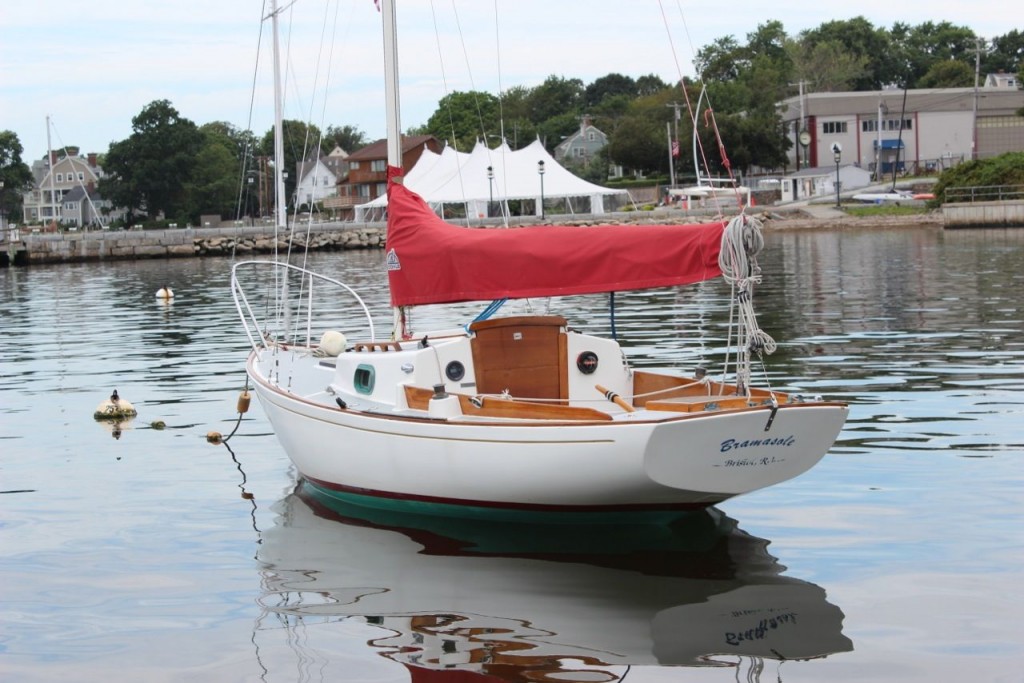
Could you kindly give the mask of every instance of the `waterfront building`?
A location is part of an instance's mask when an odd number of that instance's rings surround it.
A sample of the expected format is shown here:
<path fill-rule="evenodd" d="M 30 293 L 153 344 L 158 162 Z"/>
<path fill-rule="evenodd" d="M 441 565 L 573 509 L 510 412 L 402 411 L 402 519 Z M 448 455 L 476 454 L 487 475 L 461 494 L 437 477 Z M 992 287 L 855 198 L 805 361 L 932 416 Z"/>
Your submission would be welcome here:
<path fill-rule="evenodd" d="M 866 169 L 879 177 L 893 172 L 912 175 L 937 172 L 966 160 L 990 158 L 1011 151 L 1024 151 L 1024 118 L 1016 113 L 1024 107 L 1024 93 L 1013 80 L 989 77 L 982 88 L 888 89 L 880 91 L 807 93 L 786 99 L 778 104 L 786 133 L 792 143 L 788 165 L 798 171 L 805 168 L 834 167 L 833 143 L 839 143 L 842 149 L 842 162 Z"/>

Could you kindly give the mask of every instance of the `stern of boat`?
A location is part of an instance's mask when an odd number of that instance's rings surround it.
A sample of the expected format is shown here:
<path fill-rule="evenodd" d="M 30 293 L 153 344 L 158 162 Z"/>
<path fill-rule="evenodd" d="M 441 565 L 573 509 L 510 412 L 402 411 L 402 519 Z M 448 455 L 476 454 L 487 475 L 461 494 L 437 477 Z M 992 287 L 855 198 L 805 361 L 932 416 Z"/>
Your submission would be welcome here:
<path fill-rule="evenodd" d="M 654 481 L 668 487 L 719 494 L 725 498 L 757 490 L 797 477 L 818 463 L 833 445 L 848 415 L 848 407 L 843 403 L 814 402 L 789 404 L 713 414 L 660 424 L 651 434 L 644 456 L 644 471 Z"/>

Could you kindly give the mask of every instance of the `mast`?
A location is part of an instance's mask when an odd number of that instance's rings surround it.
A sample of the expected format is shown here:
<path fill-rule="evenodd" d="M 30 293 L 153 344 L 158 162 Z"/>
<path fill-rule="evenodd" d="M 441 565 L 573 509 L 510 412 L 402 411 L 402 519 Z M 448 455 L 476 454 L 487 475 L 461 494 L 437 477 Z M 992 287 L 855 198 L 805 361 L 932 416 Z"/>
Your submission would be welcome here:
<path fill-rule="evenodd" d="M 273 44 L 274 104 L 274 162 L 275 184 L 275 227 L 284 229 L 287 224 L 287 204 L 285 195 L 284 172 L 283 129 L 283 93 L 281 85 L 279 35 L 278 34 L 278 13 L 277 0 L 271 0 L 271 7 L 270 14 L 272 22 Z"/>
<path fill-rule="evenodd" d="M 702 187 L 700 171 L 701 166 L 699 162 L 698 151 L 698 130 L 699 114 L 701 105 L 701 101 L 705 98 L 706 92 L 706 86 L 702 86 L 696 107 L 693 113 L 692 153 L 696 176 L 696 183 L 697 187 Z M 708 176 L 710 177 L 710 170 Z"/>
<path fill-rule="evenodd" d="M 393 0 L 382 0 L 381 7 L 383 22 L 383 36 L 385 79 L 385 93 L 388 166 L 402 168 L 402 154 L 398 83 L 398 60 L 396 14 Z"/>

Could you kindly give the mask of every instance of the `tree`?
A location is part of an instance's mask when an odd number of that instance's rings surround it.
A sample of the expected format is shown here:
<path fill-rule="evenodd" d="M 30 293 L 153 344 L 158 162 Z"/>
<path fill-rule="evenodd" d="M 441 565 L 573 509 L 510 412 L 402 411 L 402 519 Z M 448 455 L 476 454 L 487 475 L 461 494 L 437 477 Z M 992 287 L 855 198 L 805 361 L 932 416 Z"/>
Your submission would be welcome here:
<path fill-rule="evenodd" d="M 0 215 L 6 220 L 10 220 L 11 216 L 19 217 L 22 207 L 22 193 L 31 187 L 32 179 L 32 174 L 30 169 L 22 160 L 23 147 L 16 133 L 9 130 L 2 130 L 0 134 Z"/>
<path fill-rule="evenodd" d="M 616 73 L 611 73 L 597 79 L 590 84 L 586 86 L 584 93 L 584 104 L 589 110 L 603 103 L 606 99 L 620 96 L 633 97 L 638 96 L 636 82 L 633 78 Z"/>
<path fill-rule="evenodd" d="M 284 163 L 286 206 L 292 207 L 295 190 L 298 182 L 297 174 L 298 162 L 311 157 L 319 158 L 321 138 L 321 132 L 317 126 L 300 121 L 287 119 L 282 122 L 282 132 Z M 274 155 L 274 140 L 275 132 L 273 126 L 264 135 L 260 144 L 260 151 L 263 156 L 273 159 Z"/>
<path fill-rule="evenodd" d="M 990 48 L 982 57 L 982 67 L 985 73 L 1020 73 L 1024 68 L 1024 33 L 1018 28 L 1004 35 L 995 37 L 991 41 Z"/>
<path fill-rule="evenodd" d="M 142 211 L 153 217 L 162 213 L 168 216 L 177 216 L 187 211 L 186 185 L 190 183 L 196 164 L 196 157 L 203 143 L 203 135 L 193 122 L 180 116 L 168 100 L 158 100 L 146 105 L 132 121 L 133 133 L 125 140 L 112 143 L 106 158 L 106 176 L 99 181 L 99 192 L 118 206 L 127 208 L 130 215 Z"/>
<path fill-rule="evenodd" d="M 623 118 L 615 130 L 607 147 L 609 157 L 613 162 L 631 170 L 650 171 L 655 170 L 664 171 L 667 167 L 667 150 L 664 123 L 655 121 L 640 114 L 630 114 Z"/>
<path fill-rule="evenodd" d="M 851 53 L 841 41 L 825 40 L 815 43 L 804 41 L 793 43 L 791 49 L 794 66 L 794 78 L 805 83 L 810 92 L 837 92 L 851 90 L 855 85 L 869 75 L 868 56 Z"/>
<path fill-rule="evenodd" d="M 636 78 L 636 94 L 641 97 L 652 95 L 669 87 L 670 86 L 659 77 L 653 74 L 648 74 Z"/>
<path fill-rule="evenodd" d="M 477 140 L 486 139 L 491 135 L 497 135 L 499 130 L 499 100 L 493 95 L 480 91 L 471 91 L 465 92 L 455 91 L 442 98 L 438 103 L 438 107 L 430 117 L 425 127 L 426 132 L 440 139 L 447 140 L 461 150 L 471 150 Z"/>
<path fill-rule="evenodd" d="M 855 79 L 852 84 L 854 90 L 879 90 L 885 85 L 905 81 L 901 71 L 901 64 L 896 51 L 892 50 L 892 37 L 886 30 L 875 27 L 863 16 L 848 20 L 840 20 L 823 23 L 818 28 L 802 32 L 800 39 L 810 50 L 819 43 L 834 42 L 843 45 L 850 56 L 855 59 L 864 58 L 866 70 L 861 77 Z"/>
<path fill-rule="evenodd" d="M 974 73 L 975 52 L 978 47 L 977 38 L 971 29 L 954 25 L 949 22 L 926 22 L 910 29 L 906 36 L 905 51 L 909 59 L 909 71 L 904 82 L 916 86 L 935 64 L 952 60 L 960 61 Z"/>
<path fill-rule="evenodd" d="M 951 59 L 934 63 L 924 75 L 916 83 L 917 88 L 945 88 L 968 87 L 973 86 L 975 75 L 974 69 L 963 62 Z"/>
<path fill-rule="evenodd" d="M 207 124 L 201 128 L 203 135 L 203 142 L 197 154 L 193 173 L 186 186 L 187 205 L 183 214 L 179 219 L 197 223 L 202 214 L 212 214 L 238 217 L 245 212 L 239 205 L 239 190 L 243 175 L 242 168 L 244 149 L 239 149 L 238 142 L 219 126 Z"/>
<path fill-rule="evenodd" d="M 695 60 L 695 68 L 701 79 L 706 82 L 726 82 L 736 80 L 739 76 L 741 66 L 747 56 L 744 51 L 733 36 L 727 36 L 718 39 L 698 51 Z"/>
<path fill-rule="evenodd" d="M 569 79 L 552 75 L 547 78 L 542 84 L 532 89 L 528 98 L 528 103 L 530 108 L 531 118 L 535 123 L 541 123 L 557 116 L 568 114 L 578 117 L 582 112 L 584 101 L 584 89 L 583 82 L 576 78 Z"/>
<path fill-rule="evenodd" d="M 678 86 L 664 89 L 653 95 L 636 99 L 611 133 L 607 149 L 608 158 L 613 162 L 634 171 L 668 173 L 668 146 L 666 126 L 672 119 L 674 109 L 667 105 L 683 100 L 681 90 Z M 688 136 L 689 118 L 684 115 L 680 136 Z"/>
<path fill-rule="evenodd" d="M 325 153 L 330 153 L 335 147 L 339 147 L 347 153 L 353 152 L 367 144 L 365 133 L 357 127 L 349 125 L 339 126 L 329 125 L 324 134 L 321 146 Z"/>

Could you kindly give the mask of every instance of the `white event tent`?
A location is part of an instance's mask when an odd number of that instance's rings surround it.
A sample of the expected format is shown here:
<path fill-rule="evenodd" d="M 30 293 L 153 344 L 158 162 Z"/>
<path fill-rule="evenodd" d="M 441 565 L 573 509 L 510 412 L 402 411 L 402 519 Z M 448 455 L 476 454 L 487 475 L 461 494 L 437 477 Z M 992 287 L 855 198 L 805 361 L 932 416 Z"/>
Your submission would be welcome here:
<path fill-rule="evenodd" d="M 569 209 L 573 212 L 573 199 L 583 208 L 583 213 L 604 214 L 606 196 L 627 197 L 627 191 L 607 188 L 583 180 L 560 165 L 547 151 L 538 139 L 523 149 L 511 150 L 505 142 L 494 150 L 479 141 L 471 153 L 458 152 L 447 145 L 439 155 L 426 148 L 414 167 L 406 172 L 404 184 L 419 195 L 439 213 L 444 204 L 465 205 L 467 217 L 486 218 L 488 202 L 499 203 L 507 213 L 507 200 L 535 200 L 536 215 L 540 215 L 541 192 L 544 199 L 566 198 Z M 387 205 L 386 195 L 356 207 L 356 222 L 375 220 L 382 216 Z M 544 162 L 543 179 L 538 171 L 540 161 Z"/>

